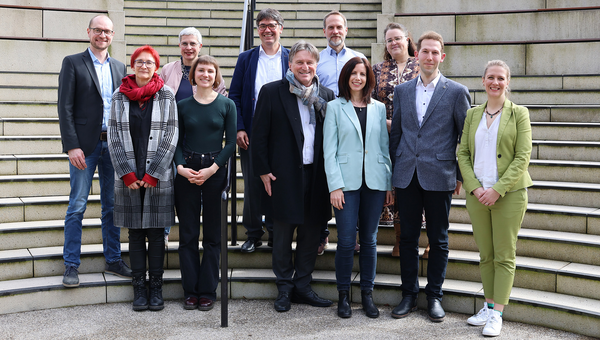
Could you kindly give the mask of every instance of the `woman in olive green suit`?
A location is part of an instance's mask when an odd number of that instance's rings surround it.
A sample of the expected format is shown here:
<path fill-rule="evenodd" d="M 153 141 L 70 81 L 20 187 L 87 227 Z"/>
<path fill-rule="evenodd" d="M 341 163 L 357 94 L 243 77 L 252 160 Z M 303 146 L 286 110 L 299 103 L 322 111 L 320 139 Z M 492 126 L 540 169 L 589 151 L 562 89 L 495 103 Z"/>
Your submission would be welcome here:
<path fill-rule="evenodd" d="M 466 193 L 467 208 L 472 222 L 473 234 L 480 252 L 480 269 L 486 302 L 481 311 L 467 320 L 470 325 L 485 326 L 482 333 L 488 336 L 496 336 L 500 334 L 504 306 L 508 303 L 514 279 L 517 236 L 527 207 L 527 187 L 532 186 L 532 180 L 527 170 L 532 149 L 532 136 L 528 109 L 515 104 L 505 98 L 509 90 L 510 69 L 502 60 L 489 61 L 484 73 L 483 82 L 488 98 L 487 102 L 477 107 L 468 110 L 458 154 L 458 160 Z"/>

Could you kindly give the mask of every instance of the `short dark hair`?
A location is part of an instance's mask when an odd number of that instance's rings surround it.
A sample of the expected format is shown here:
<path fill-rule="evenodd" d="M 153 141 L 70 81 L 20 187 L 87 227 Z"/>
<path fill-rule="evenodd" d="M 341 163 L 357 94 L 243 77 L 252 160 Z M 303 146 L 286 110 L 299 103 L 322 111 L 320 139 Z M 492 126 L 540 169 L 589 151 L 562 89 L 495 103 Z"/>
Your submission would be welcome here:
<path fill-rule="evenodd" d="M 205 65 L 212 65 L 215 69 L 215 79 L 213 85 L 213 89 L 217 88 L 220 85 L 221 75 L 219 64 L 215 58 L 209 55 L 203 55 L 196 58 L 192 65 L 190 69 L 189 78 L 190 83 L 192 86 L 196 86 L 195 77 L 195 71 L 200 64 Z"/>
<path fill-rule="evenodd" d="M 383 37 L 385 42 L 385 37 L 388 31 L 393 29 L 397 29 L 403 32 L 407 41 L 408 47 L 408 53 L 410 57 L 415 57 L 416 46 L 413 40 L 412 35 L 406 28 L 405 26 L 399 23 L 392 22 L 388 24 L 384 30 Z M 384 49 L 384 60 L 388 60 L 392 59 L 392 57 L 387 49 L 387 43 Z"/>
<path fill-rule="evenodd" d="M 340 73 L 338 84 L 339 93 L 338 97 L 343 98 L 350 101 L 351 95 L 349 83 L 350 77 L 356 65 L 360 64 L 364 64 L 366 71 L 366 82 L 365 86 L 362 91 L 362 100 L 366 102 L 366 103 L 370 103 L 371 98 L 371 94 L 375 86 L 375 77 L 370 64 L 366 58 L 354 57 L 347 61 Z"/>
<path fill-rule="evenodd" d="M 258 27 L 259 23 L 263 20 L 268 19 L 275 20 L 279 25 L 283 27 L 284 25 L 284 20 L 280 12 L 274 9 L 270 8 L 265 8 L 259 12 L 256 18 L 256 26 Z"/>

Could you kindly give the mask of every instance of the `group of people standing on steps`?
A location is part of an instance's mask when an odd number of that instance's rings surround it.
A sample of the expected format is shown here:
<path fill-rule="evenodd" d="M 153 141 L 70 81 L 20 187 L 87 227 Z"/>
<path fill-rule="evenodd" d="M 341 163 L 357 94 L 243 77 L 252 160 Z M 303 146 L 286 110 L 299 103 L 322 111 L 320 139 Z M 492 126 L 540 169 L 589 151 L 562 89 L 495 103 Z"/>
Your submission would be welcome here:
<path fill-rule="evenodd" d="M 472 325 L 484 325 L 483 335 L 500 335 L 503 308 L 508 302 L 514 278 L 517 235 L 527 206 L 527 187 L 533 184 L 527 171 L 531 150 L 531 129 L 527 109 L 508 101 L 510 69 L 502 60 L 488 61 L 481 82 L 489 100 L 472 109 L 468 88 L 443 76 L 438 69 L 445 57 L 443 37 L 434 31 L 424 32 L 416 42 L 405 27 L 393 22 L 384 29 L 384 61 L 372 67 L 363 54 L 346 47 L 347 21 L 341 12 L 332 11 L 323 18 L 323 31 L 329 45 L 320 54 L 312 44 L 300 40 L 288 50 L 279 43 L 285 22 L 277 10 L 266 8 L 257 13 L 256 26 L 261 45 L 238 55 L 228 98 L 217 60 L 210 56 L 199 56 L 203 38 L 195 27 L 185 28 L 179 35 L 180 59 L 164 65 L 159 76 L 160 55 L 148 45 L 136 49 L 130 57 L 131 75 L 126 75 L 126 66 L 107 55 L 114 34 L 112 21 L 102 14 L 91 19 L 87 30 L 91 46 L 82 53 L 65 57 L 59 77 L 58 108 L 63 147 L 70 159 L 71 193 L 65 221 L 64 286 L 78 287 L 83 215 L 96 167 L 100 181 L 102 212 L 102 233 L 107 273 L 132 279 L 134 290 L 133 310 L 164 309 L 162 294 L 165 241 L 177 214 L 179 221 L 179 254 L 185 309 L 211 310 L 215 303 L 218 278 L 220 240 L 220 194 L 226 183 L 228 162 L 238 144 L 244 180 L 243 223 L 248 236 L 240 251 L 248 254 L 262 245 L 263 219 L 269 237 L 278 294 L 273 307 L 279 312 L 289 311 L 292 302 L 327 308 L 333 302 L 318 296 L 310 286 L 317 256 L 328 244 L 327 223 L 335 213 L 338 243 L 335 252 L 336 281 L 339 294 L 337 314 L 344 319 L 352 316 L 350 289 L 354 256 L 358 252 L 362 309 L 369 318 L 380 316 L 373 297 L 377 257 L 377 234 L 380 220 L 393 221 L 397 237 L 393 253 L 400 256 L 402 301 L 392 312 L 393 318 L 404 318 L 417 308 L 420 237 L 423 221 L 427 221 L 428 253 L 426 294 L 428 317 L 435 322 L 443 322 L 442 291 L 448 258 L 448 219 L 452 196 L 464 186 L 474 237 L 480 251 L 480 266 L 485 299 L 484 307 L 467 322 Z M 121 260 L 119 227 L 128 228 L 131 269 Z M 203 252 L 200 260 L 199 237 L 202 212 Z M 149 275 L 149 292 L 146 287 L 147 271 Z"/>

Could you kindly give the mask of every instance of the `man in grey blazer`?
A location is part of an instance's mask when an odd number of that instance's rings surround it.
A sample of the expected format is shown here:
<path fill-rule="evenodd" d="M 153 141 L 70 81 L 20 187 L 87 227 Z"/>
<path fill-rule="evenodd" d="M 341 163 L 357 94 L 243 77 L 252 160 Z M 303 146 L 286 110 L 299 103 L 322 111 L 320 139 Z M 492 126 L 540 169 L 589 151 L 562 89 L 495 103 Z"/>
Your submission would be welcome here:
<path fill-rule="evenodd" d="M 120 229 L 113 224 L 114 185 L 114 171 L 108 151 L 107 140 L 107 126 L 110 113 L 112 94 L 121 84 L 121 80 L 126 74 L 126 68 L 124 64 L 110 57 L 107 50 L 111 43 L 114 34 L 112 21 L 105 15 L 97 15 L 90 20 L 87 31 L 91 46 L 82 53 L 68 56 L 64 58 L 59 76 L 58 99 L 57 104 L 63 151 L 68 154 L 70 163 L 70 181 L 71 189 L 68 208 L 66 213 L 64 231 L 65 239 L 63 251 L 65 270 L 63 277 L 63 285 L 67 287 L 75 287 L 79 286 L 78 269 L 80 262 L 82 227 L 82 222 L 96 166 L 100 180 L 102 213 L 101 224 L 105 259 L 106 263 L 105 272 L 124 277 L 131 277 L 131 269 L 121 260 L 120 237 Z"/>
<path fill-rule="evenodd" d="M 439 71 L 438 66 L 445 58 L 443 38 L 438 33 L 429 31 L 423 34 L 417 44 L 417 57 L 421 69 L 420 76 L 400 85 L 396 86 L 394 93 L 394 109 L 390 137 L 390 154 L 393 164 L 393 185 L 396 189 L 396 201 L 398 205 L 401 225 L 400 256 L 403 300 L 392 312 L 394 318 L 403 318 L 416 309 L 417 297 L 419 291 L 418 272 L 419 263 L 418 242 L 421 231 L 421 215 L 424 208 L 427 222 L 427 234 L 431 248 L 428 259 L 426 292 L 429 318 L 435 322 L 442 322 L 446 314 L 441 306 L 442 286 L 444 281 L 448 257 L 448 219 L 452 195 L 460 193 L 461 179 L 456 159 L 456 148 L 471 101 L 467 87 L 445 78 Z"/>

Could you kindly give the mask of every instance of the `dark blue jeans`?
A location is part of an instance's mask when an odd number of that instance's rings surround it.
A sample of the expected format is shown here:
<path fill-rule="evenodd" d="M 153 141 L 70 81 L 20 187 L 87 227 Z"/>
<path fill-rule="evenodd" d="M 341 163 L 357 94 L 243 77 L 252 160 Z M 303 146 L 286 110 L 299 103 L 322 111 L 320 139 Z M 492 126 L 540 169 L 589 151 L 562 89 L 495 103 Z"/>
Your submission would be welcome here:
<path fill-rule="evenodd" d="M 82 220 L 85 212 L 95 170 L 98 168 L 98 172 L 100 184 L 101 214 L 101 225 L 104 255 L 107 263 L 113 263 L 121 259 L 120 228 L 113 225 L 114 193 L 114 170 L 108 150 L 107 142 L 99 140 L 93 153 L 85 157 L 87 169 L 81 170 L 69 163 L 70 173 L 70 196 L 64 224 L 64 244 L 63 251 L 64 265 L 79 267 L 80 263 L 82 228 Z"/>
<path fill-rule="evenodd" d="M 357 222 L 360 242 L 359 264 L 360 268 L 360 284 L 361 290 L 372 290 L 376 273 L 377 253 L 376 245 L 379 220 L 381 209 L 385 200 L 386 191 L 371 190 L 363 184 L 360 189 L 353 191 L 344 191 L 344 197 L 345 203 L 342 210 L 334 209 L 338 235 L 338 243 L 335 257 L 336 277 L 338 291 L 349 290 L 351 281 L 357 230 Z"/>

